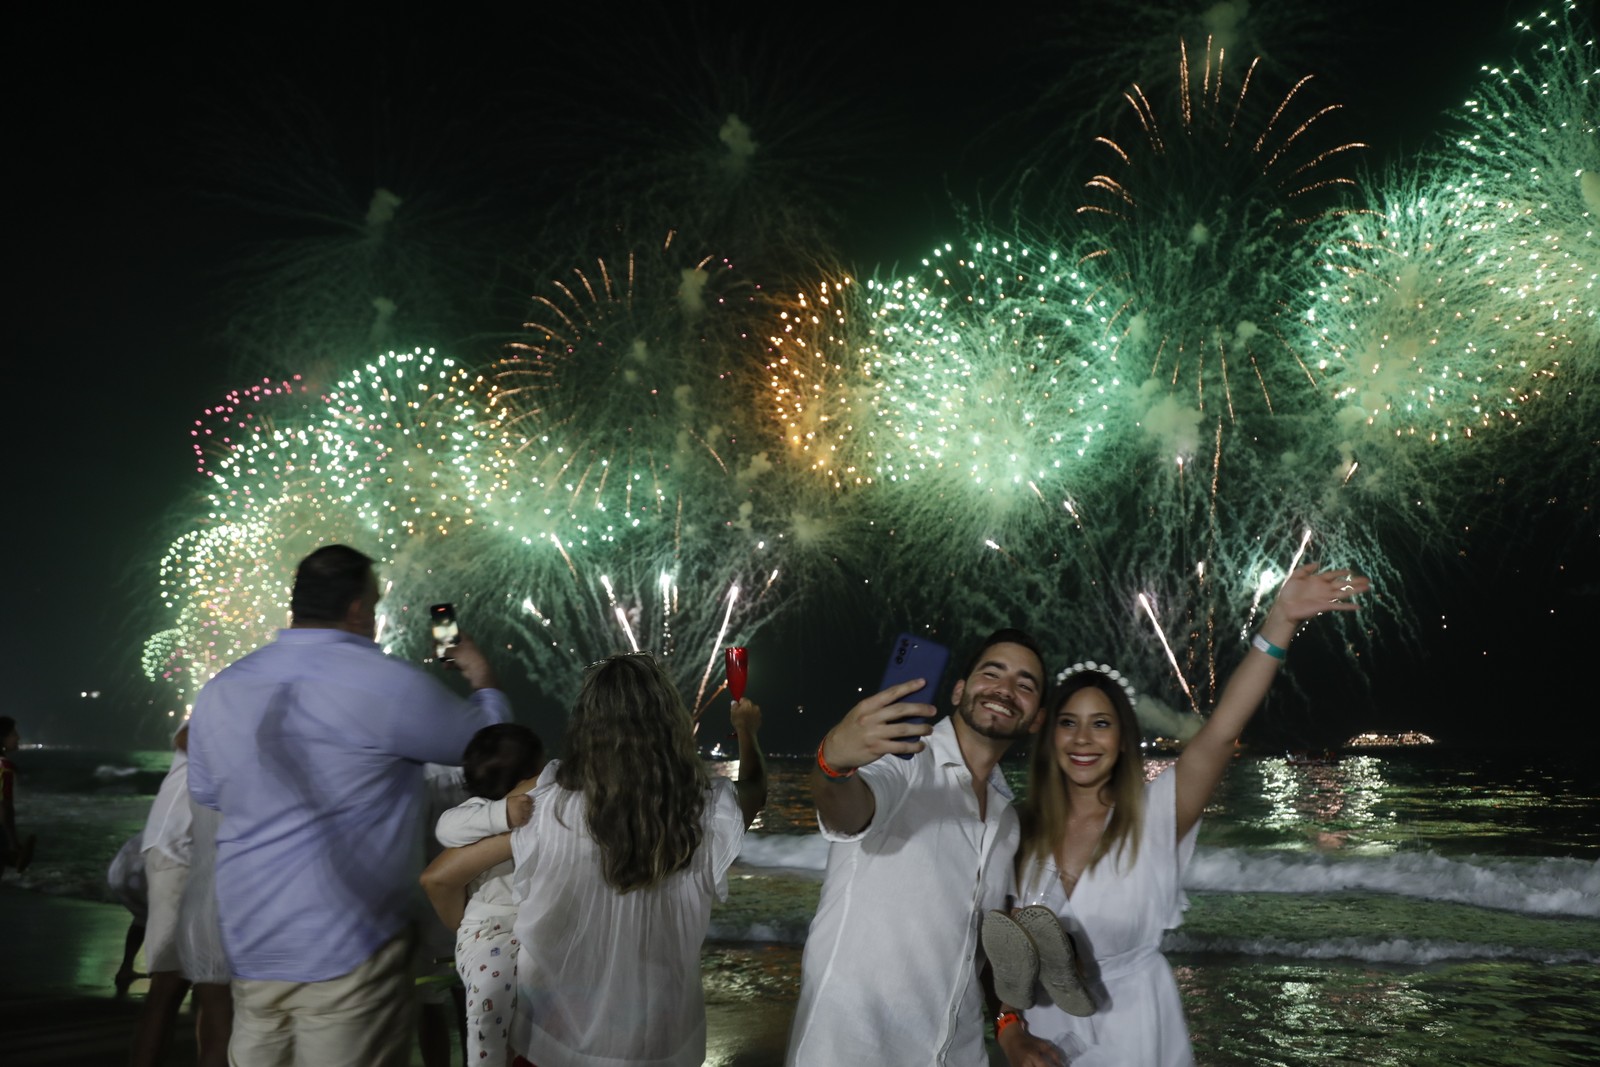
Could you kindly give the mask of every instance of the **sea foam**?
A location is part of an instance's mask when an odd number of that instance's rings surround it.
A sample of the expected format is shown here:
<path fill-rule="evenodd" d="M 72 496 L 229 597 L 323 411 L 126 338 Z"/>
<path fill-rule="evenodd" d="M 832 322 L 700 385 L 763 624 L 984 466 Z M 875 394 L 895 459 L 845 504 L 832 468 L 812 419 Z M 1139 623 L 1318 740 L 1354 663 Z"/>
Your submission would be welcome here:
<path fill-rule="evenodd" d="M 794 869 L 816 871 L 826 870 L 829 843 L 819 834 L 793 835 L 751 833 L 746 835 L 738 858 L 741 863 L 753 867 Z"/>
<path fill-rule="evenodd" d="M 1184 887 L 1191 890 L 1309 894 L 1363 891 L 1464 904 L 1534 915 L 1600 918 L 1600 863 L 1563 858 L 1446 857 L 1426 852 L 1357 857 L 1283 851 L 1260 852 L 1234 848 L 1198 849 L 1187 871 Z"/>
<path fill-rule="evenodd" d="M 1174 952 L 1278 957 L 1319 960 L 1355 960 L 1383 964 L 1429 964 L 1442 962 L 1480 960 L 1516 960 L 1555 965 L 1600 965 L 1600 953 L 1585 950 L 1481 943 L 1441 939 L 1373 938 L 1345 937 L 1303 942 L 1271 937 L 1248 938 L 1193 935 L 1178 930 L 1168 932 L 1162 943 L 1162 952 Z"/>
<path fill-rule="evenodd" d="M 1187 870 L 1185 889 L 1205 891 L 1304 894 L 1364 891 L 1421 899 L 1446 901 L 1527 914 L 1600 918 L 1600 863 L 1566 858 L 1447 857 L 1429 852 L 1408 852 L 1379 856 L 1345 856 L 1281 850 L 1254 851 L 1237 848 L 1199 848 Z M 820 835 L 748 834 L 739 860 L 749 867 L 819 872 L 826 868 L 828 844 Z"/>

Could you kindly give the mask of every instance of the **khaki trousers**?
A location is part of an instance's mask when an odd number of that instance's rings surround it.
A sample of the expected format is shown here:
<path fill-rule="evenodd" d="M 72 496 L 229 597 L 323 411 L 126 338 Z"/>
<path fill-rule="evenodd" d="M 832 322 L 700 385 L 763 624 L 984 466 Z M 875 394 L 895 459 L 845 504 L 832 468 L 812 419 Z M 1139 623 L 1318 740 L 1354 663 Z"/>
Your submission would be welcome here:
<path fill-rule="evenodd" d="M 352 972 L 334 979 L 304 983 L 236 978 L 232 984 L 234 1014 L 228 1061 L 232 1067 L 331 1067 L 349 1064 L 364 1067 L 407 1067 L 415 1037 L 413 982 L 411 963 L 412 935 L 408 932 L 390 940 Z"/>

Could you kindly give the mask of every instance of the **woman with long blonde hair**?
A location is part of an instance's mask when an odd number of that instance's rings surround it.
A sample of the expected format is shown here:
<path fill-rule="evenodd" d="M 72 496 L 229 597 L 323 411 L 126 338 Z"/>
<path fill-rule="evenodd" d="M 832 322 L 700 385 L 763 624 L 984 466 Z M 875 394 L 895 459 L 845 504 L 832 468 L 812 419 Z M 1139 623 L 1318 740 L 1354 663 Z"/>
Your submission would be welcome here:
<path fill-rule="evenodd" d="M 588 668 L 567 729 L 568 757 L 547 766 L 532 794 L 532 814 L 512 831 L 442 854 L 423 875 L 424 886 L 446 925 L 459 924 L 465 886 L 479 873 L 506 859 L 514 859 L 517 1006 L 509 1042 L 519 1061 L 546 1067 L 606 1064 L 699 1065 L 705 1056 L 705 1018 L 698 963 L 713 900 L 726 897 L 726 874 L 766 796 L 764 768 L 756 736 L 761 710 L 748 699 L 736 702 L 731 713 L 740 748 L 740 781 L 709 777 L 695 747 L 692 719 L 660 664 L 648 652 L 610 655 Z"/>
<path fill-rule="evenodd" d="M 1182 922 L 1182 873 L 1193 851 L 1200 816 L 1234 755 L 1235 742 L 1265 697 L 1300 623 L 1326 611 L 1355 611 L 1351 598 L 1368 590 L 1369 582 L 1347 570 L 1322 571 L 1307 564 L 1290 575 L 1204 726 L 1185 746 L 1175 765 L 1146 783 L 1132 686 L 1118 672 L 1099 663 L 1079 663 L 1061 673 L 1033 751 L 1016 864 L 1022 909 L 1013 916 L 991 912 L 984 922 L 984 942 L 1003 1004 L 997 1023 L 998 1041 L 1012 1067 L 1117 1065 L 1188 1067 L 1194 1060 L 1176 982 L 1159 946 L 1164 931 Z M 1035 1005 L 1039 985 L 1047 996 Z"/>

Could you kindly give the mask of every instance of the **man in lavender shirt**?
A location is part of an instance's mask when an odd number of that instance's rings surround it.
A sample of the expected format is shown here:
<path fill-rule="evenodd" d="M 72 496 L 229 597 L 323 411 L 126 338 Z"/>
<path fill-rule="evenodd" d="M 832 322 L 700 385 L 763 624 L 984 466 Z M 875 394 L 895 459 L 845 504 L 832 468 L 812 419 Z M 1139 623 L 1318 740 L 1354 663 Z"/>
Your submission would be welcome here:
<path fill-rule="evenodd" d="M 423 842 L 424 762 L 455 764 L 476 730 L 508 719 L 509 707 L 482 652 L 464 637 L 451 658 L 474 691 L 465 701 L 421 669 L 384 654 L 374 640 L 378 586 L 370 558 L 346 546 L 332 544 L 305 557 L 297 571 L 291 601 L 292 624 L 275 641 L 230 665 L 202 689 L 190 720 L 189 789 L 196 801 L 221 812 L 215 885 L 226 952 L 233 966 L 235 1017 L 229 1057 L 236 1067 L 297 1064 L 407 1065 L 413 1034 L 410 956 Z"/>

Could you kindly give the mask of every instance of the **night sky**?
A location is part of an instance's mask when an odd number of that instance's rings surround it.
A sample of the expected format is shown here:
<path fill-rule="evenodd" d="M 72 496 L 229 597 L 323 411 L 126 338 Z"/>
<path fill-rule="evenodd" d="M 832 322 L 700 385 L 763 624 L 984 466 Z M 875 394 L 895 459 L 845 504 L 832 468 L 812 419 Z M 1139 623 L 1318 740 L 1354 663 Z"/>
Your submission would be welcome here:
<path fill-rule="evenodd" d="M 642 156 L 671 140 L 656 119 L 751 100 L 790 116 L 822 115 L 792 149 L 816 162 L 802 174 L 835 210 L 836 245 L 856 270 L 919 260 L 936 243 L 961 238 L 955 207 L 995 194 L 1061 119 L 1123 85 L 1074 22 L 1103 35 L 1123 4 L 970 6 L 961 18 L 901 6 L 896 18 L 863 16 L 864 6 L 812 9 L 677 4 L 629 17 L 626 5 L 562 5 L 564 12 L 447 6 L 426 17 L 340 5 L 231 12 L 190 22 L 159 13 L 30 12 L 14 32 L 10 145 L 14 219 L 11 369 L 14 452 L 8 479 L 12 666 L 4 712 L 20 719 L 25 740 L 103 745 L 160 744 L 168 701 L 139 675 L 138 648 L 158 623 L 154 565 L 175 531 L 169 517 L 203 488 L 193 471 L 187 429 L 202 408 L 261 371 L 225 334 L 229 272 L 287 225 L 241 204 L 240 145 L 274 151 L 258 117 L 273 99 L 311 101 L 325 118 L 353 196 L 424 174 L 438 191 L 502 220 L 508 266 L 486 287 L 492 315 L 455 353 L 487 361 L 518 326 L 519 296 L 566 250 L 552 248 L 550 205 L 578 203 L 597 163 L 636 137 Z M 1415 640 L 1382 646 L 1362 665 L 1318 664 L 1311 707 L 1268 707 L 1262 743 L 1334 743 L 1360 730 L 1418 728 L 1454 744 L 1563 746 L 1592 719 L 1600 562 L 1591 486 L 1552 485 L 1544 508 L 1520 509 L 1490 528 L 1444 531 L 1411 578 Z M 1481 64 L 1507 61 L 1524 4 L 1347 4 L 1274 54 L 1317 75 L 1322 93 L 1348 105 L 1339 122 L 1373 146 L 1367 162 L 1403 161 L 1429 144 L 1442 112 L 1467 96 Z M 896 619 L 850 634 L 805 615 L 764 631 L 752 646 L 752 692 L 768 706 L 768 747 L 804 751 L 876 677 Z M 521 704 L 521 717 L 552 734 L 558 711 Z"/>

